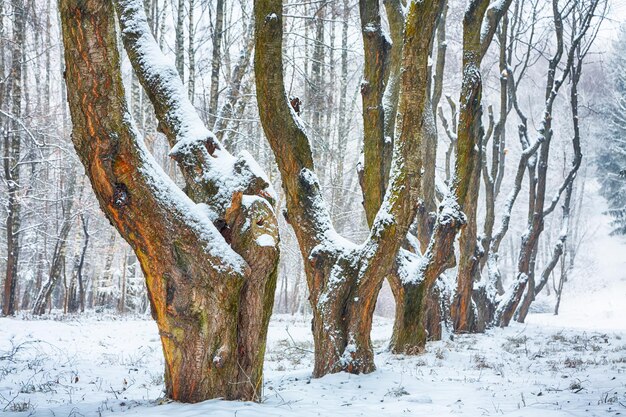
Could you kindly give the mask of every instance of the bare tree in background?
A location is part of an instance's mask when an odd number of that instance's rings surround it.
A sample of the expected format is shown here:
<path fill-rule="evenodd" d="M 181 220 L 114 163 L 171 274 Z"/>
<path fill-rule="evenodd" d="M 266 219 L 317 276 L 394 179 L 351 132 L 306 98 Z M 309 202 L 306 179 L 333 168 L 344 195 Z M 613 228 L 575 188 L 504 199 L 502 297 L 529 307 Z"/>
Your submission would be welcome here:
<path fill-rule="evenodd" d="M 17 302 L 18 268 L 21 248 L 20 243 L 21 211 L 20 171 L 22 167 L 22 139 L 23 125 L 21 121 L 22 113 L 22 83 L 23 53 L 25 34 L 26 5 L 23 0 L 11 0 L 11 7 L 13 18 L 13 26 L 11 48 L 11 63 L 8 76 L 8 86 L 6 93 L 2 92 L 0 105 L 8 109 L 9 115 L 3 139 L 4 143 L 3 167 L 4 179 L 8 192 L 7 216 L 5 221 L 6 231 L 7 254 L 6 273 L 4 283 L 3 306 L 2 315 L 12 315 L 16 312 Z M 5 100 L 10 100 L 7 108 L 4 104 Z M 2 69 L 4 73 L 4 64 Z"/>
<path fill-rule="evenodd" d="M 587 49 L 595 37 L 606 8 L 607 2 L 600 0 L 568 3 L 560 7 L 558 0 L 553 0 L 552 11 L 557 48 L 549 62 L 545 92 L 545 107 L 539 131 L 539 153 L 537 165 L 530 168 L 530 195 L 528 230 L 523 234 L 518 261 L 517 274 L 515 279 L 498 306 L 495 319 L 498 325 L 507 326 L 517 310 L 525 291 L 529 291 L 529 298 L 534 298 L 535 282 L 534 278 L 537 246 L 539 238 L 544 228 L 544 219 L 555 209 L 562 194 L 575 178 L 581 162 L 580 137 L 577 131 L 572 141 L 575 155 L 571 169 L 552 200 L 546 204 L 546 190 L 550 147 L 553 134 L 552 126 L 554 102 L 561 87 L 573 73 L 574 83 L 578 82 L 575 74 L 580 64 L 581 71 L 584 55 L 580 52 Z M 565 25 L 567 21 L 571 22 L 569 29 L 570 38 L 567 44 L 565 37 Z M 559 73 L 559 67 L 564 59 L 564 67 Z M 578 125 L 576 121 L 575 131 Z"/>

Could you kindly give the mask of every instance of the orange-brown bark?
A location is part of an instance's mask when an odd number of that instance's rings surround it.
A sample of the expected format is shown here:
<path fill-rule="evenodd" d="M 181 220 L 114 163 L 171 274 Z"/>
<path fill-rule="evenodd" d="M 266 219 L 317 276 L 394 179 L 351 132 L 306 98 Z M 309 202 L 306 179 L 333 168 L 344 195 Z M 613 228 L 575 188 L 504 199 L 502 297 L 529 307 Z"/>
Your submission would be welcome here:
<path fill-rule="evenodd" d="M 278 241 L 276 221 L 271 207 L 263 199 L 255 199 L 249 204 L 241 204 L 241 195 L 233 194 L 227 224 L 232 231 L 230 245 L 211 223 L 203 212 L 168 179 L 145 148 L 133 125 L 127 108 L 121 76 L 113 7 L 111 0 L 61 0 L 60 7 L 67 69 L 65 75 L 73 124 L 72 139 L 103 212 L 136 253 L 145 276 L 153 316 L 157 323 L 165 357 L 165 382 L 168 398 L 187 402 L 195 402 L 215 398 L 255 400 L 259 398 L 266 329 L 273 298 L 278 252 L 275 246 L 260 247 L 248 243 L 263 234 L 268 234 Z M 242 217 L 251 219 L 253 226 L 244 230 Z"/>

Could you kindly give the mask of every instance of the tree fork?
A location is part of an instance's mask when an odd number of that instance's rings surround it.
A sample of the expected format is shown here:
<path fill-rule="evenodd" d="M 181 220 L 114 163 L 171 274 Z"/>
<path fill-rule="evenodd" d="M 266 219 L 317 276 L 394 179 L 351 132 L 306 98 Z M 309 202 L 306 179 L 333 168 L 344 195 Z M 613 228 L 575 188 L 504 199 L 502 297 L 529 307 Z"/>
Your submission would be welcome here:
<path fill-rule="evenodd" d="M 251 244 L 259 235 L 268 234 L 278 242 L 276 222 L 272 209 L 264 199 L 233 194 L 226 214 L 228 226 L 233 230 L 231 245 L 227 243 L 203 211 L 167 178 L 138 138 L 127 107 L 121 77 L 113 6 L 110 0 L 61 0 L 60 6 L 66 64 L 66 79 L 70 108 L 74 126 L 72 138 L 103 212 L 134 250 L 145 276 L 152 313 L 157 322 L 164 352 L 166 396 L 185 402 L 197 402 L 212 398 L 256 400 L 260 394 L 266 326 L 273 300 L 278 252 L 276 247 Z M 250 218 L 252 227 L 242 231 L 245 218 Z M 183 87 L 177 78 L 175 86 Z"/>
<path fill-rule="evenodd" d="M 480 67 L 483 58 L 495 34 L 496 28 L 501 18 L 508 10 L 511 0 L 500 0 L 490 6 L 489 0 L 473 0 L 468 4 L 463 21 L 463 79 L 459 103 L 460 108 L 457 145 L 458 149 L 456 162 L 457 182 L 453 187 L 458 201 L 467 217 L 467 226 L 462 230 L 459 242 L 460 251 L 457 278 L 457 287 L 451 306 L 451 312 L 455 331 L 460 332 L 476 331 L 476 312 L 472 298 L 474 283 L 479 276 L 480 270 L 479 260 L 482 256 L 482 249 L 477 240 L 477 211 L 482 165 L 482 143 L 485 134 L 482 122 L 482 83 Z M 458 180 L 466 177 L 465 181 Z"/>
<path fill-rule="evenodd" d="M 426 101 L 425 92 L 428 63 L 428 47 L 433 30 L 437 11 L 441 7 L 442 0 L 411 3 L 406 38 L 411 40 L 404 45 L 409 65 L 405 66 L 402 82 L 406 91 L 400 102 L 399 136 L 394 147 L 394 156 L 388 188 L 367 240 L 362 245 L 356 245 L 340 237 L 333 227 L 315 174 L 310 143 L 297 115 L 286 100 L 283 76 L 282 49 L 283 26 L 282 0 L 256 0 L 254 6 L 256 33 L 255 62 L 255 75 L 259 112 L 263 128 L 274 153 L 283 180 L 290 223 L 294 229 L 304 261 L 314 316 L 313 325 L 316 350 L 314 375 L 319 376 L 336 371 L 369 372 L 375 369 L 370 338 L 371 323 L 377 295 L 384 279 L 393 271 L 395 259 L 417 210 L 416 203 L 419 193 L 422 162 L 420 152 L 421 137 L 419 127 Z"/>

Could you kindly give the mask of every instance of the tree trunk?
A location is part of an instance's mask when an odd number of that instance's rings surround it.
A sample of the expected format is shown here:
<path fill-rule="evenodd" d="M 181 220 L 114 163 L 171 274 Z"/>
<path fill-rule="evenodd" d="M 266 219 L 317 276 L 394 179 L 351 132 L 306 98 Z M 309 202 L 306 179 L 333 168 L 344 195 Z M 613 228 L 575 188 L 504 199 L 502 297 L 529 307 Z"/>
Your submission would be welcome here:
<path fill-rule="evenodd" d="M 268 184 L 257 176 L 231 177 L 241 188 L 225 188 L 224 183 L 194 184 L 190 171 L 204 169 L 206 178 L 220 180 L 222 176 L 199 162 L 217 157 L 220 167 L 240 161 L 224 151 L 211 133 L 204 129 L 187 96 L 187 92 L 176 75 L 176 68 L 161 56 L 146 20 L 143 4 L 137 0 L 118 0 L 116 4 L 123 40 L 136 73 L 153 103 L 162 128 L 169 140 L 180 145 L 175 153 L 185 174 L 188 192 L 195 196 L 206 196 L 202 210 L 170 180 L 150 155 L 130 121 L 122 83 L 112 1 L 97 0 L 62 0 L 60 6 L 67 67 L 66 77 L 70 107 L 74 127 L 72 139 L 104 213 L 133 249 L 144 272 L 153 316 L 159 328 L 165 359 L 165 387 L 168 398 L 188 402 L 197 402 L 212 398 L 258 400 L 261 390 L 265 338 L 273 299 L 276 276 L 278 232 L 272 208 L 259 194 L 267 195 Z M 211 210 L 218 216 L 220 229 L 212 224 L 205 210 Z M 216 205 L 218 193 L 230 202 Z M 183 129 L 192 125 L 197 128 L 190 132 Z M 244 162 L 238 162 L 240 171 L 246 168 Z M 149 58 L 144 55 L 146 46 L 150 51 Z M 231 164 L 227 171 L 235 172 Z"/>
<path fill-rule="evenodd" d="M 315 173 L 310 142 L 297 115 L 286 100 L 283 73 L 282 53 L 283 21 L 281 0 L 256 0 L 254 5 L 256 30 L 255 67 L 258 107 L 262 125 L 276 158 L 283 181 L 287 203 L 287 219 L 294 229 L 304 261 L 313 315 L 313 331 L 315 347 L 314 376 L 340 371 L 359 373 L 375 370 L 370 338 L 372 318 L 377 296 L 383 281 L 395 268 L 395 259 L 416 212 L 415 202 L 418 198 L 420 186 L 421 158 L 415 158 L 421 148 L 420 126 L 426 101 L 426 82 L 428 71 L 428 54 L 436 19 L 443 2 L 439 0 L 410 3 L 403 58 L 404 68 L 399 109 L 403 116 L 398 124 L 399 135 L 396 141 L 392 174 L 381 208 L 376 216 L 368 239 L 361 245 L 355 245 L 339 236 L 332 225 Z M 375 17 L 371 24 L 371 36 L 376 37 L 381 29 Z"/>
<path fill-rule="evenodd" d="M 445 302 L 445 296 L 436 285 L 427 285 L 425 281 L 417 283 L 405 282 L 398 280 L 389 280 L 396 303 L 396 307 L 393 331 L 390 343 L 391 351 L 397 354 L 416 355 L 424 352 L 426 342 L 430 340 L 440 340 L 442 333 L 441 321 L 443 320 L 446 309 Z"/>
<path fill-rule="evenodd" d="M 557 298 L 554 310 L 554 315 L 558 315 L 560 307 L 562 296 L 563 288 L 564 284 L 567 279 L 567 265 L 566 267 L 565 257 L 561 257 L 561 271 L 558 285 L 555 289 L 555 291 Z"/>
<path fill-rule="evenodd" d="M 189 0 L 188 3 L 189 10 L 188 11 L 188 39 L 189 43 L 188 50 L 189 70 L 188 79 L 188 91 L 189 99 L 193 105 L 195 98 L 195 51 L 195 20 L 194 14 L 195 4 L 195 0 Z"/>
<path fill-rule="evenodd" d="M 209 107 L 208 111 L 209 115 L 208 120 L 208 126 L 214 126 L 218 110 L 219 84 L 221 61 L 221 46 L 224 28 L 223 29 L 224 9 L 224 0 L 216 0 L 216 11 L 215 24 L 213 28 L 212 47 L 211 74 L 210 97 Z"/>
<path fill-rule="evenodd" d="M 593 38 L 597 32 L 592 29 L 591 21 L 596 16 L 595 12 L 599 2 L 594 0 L 582 13 L 570 15 L 566 9 L 559 9 L 558 0 L 553 0 L 552 6 L 554 27 L 557 41 L 557 50 L 549 62 L 545 94 L 545 107 L 541 126 L 539 130 L 542 140 L 537 169 L 536 184 L 531 183 L 528 227 L 522 238 L 516 279 L 498 307 L 496 319 L 500 326 L 507 326 L 512 318 L 523 296 L 526 285 L 530 280 L 532 291 L 528 292 L 527 306 L 523 309 L 523 319 L 534 296 L 534 267 L 537 244 L 544 227 L 544 219 L 555 209 L 563 192 L 570 187 L 581 164 L 582 157 L 578 119 L 577 85 L 582 71 L 582 66 L 587 50 L 582 46 L 587 32 Z M 553 105 L 560 88 L 568 78 L 571 78 L 570 95 L 574 133 L 572 140 L 574 155 L 572 165 L 566 177 L 547 207 L 545 207 L 545 199 L 550 147 L 552 136 Z M 566 51 L 564 47 L 564 15 L 572 19 L 572 41 Z M 564 55 L 566 59 L 565 66 L 557 79 L 557 72 Z"/>
<path fill-rule="evenodd" d="M 360 5 L 362 32 L 365 53 L 364 82 L 362 86 L 364 130 L 364 162 L 360 176 L 361 187 L 364 195 L 364 206 L 368 223 L 371 227 L 385 194 L 392 159 L 401 89 L 405 19 L 403 7 L 400 1 L 387 1 L 385 5 L 393 47 L 389 43 L 380 29 L 380 5 L 375 1 L 361 1 Z M 420 287 L 427 295 L 426 299 L 412 299 L 415 294 L 414 283 L 409 279 L 406 284 L 397 271 L 388 276 L 396 304 L 396 319 L 391 347 L 400 346 L 404 353 L 417 353 L 423 349 L 426 338 L 414 332 L 414 328 L 423 328 L 422 333 L 435 340 L 441 333 L 441 312 L 439 306 L 439 293 Z M 425 203 L 418 206 L 417 219 L 417 237 L 422 247 L 416 247 L 408 241 L 404 245 L 413 252 L 426 251 L 436 216 L 434 162 L 432 155 L 436 152 L 436 131 L 429 101 L 430 87 L 428 81 L 425 85 L 427 95 L 420 135 L 422 136 L 421 155 L 423 164 L 420 201 Z M 404 311 L 420 311 L 419 315 L 403 314 Z M 401 253 L 401 257 L 411 255 Z M 430 38 L 428 47 L 433 44 Z"/>
<path fill-rule="evenodd" d="M 451 313 L 455 332 L 469 332 L 473 330 L 473 323 L 475 316 L 472 299 L 473 286 L 478 270 L 479 249 L 477 245 L 477 223 L 476 214 L 480 181 L 482 143 L 484 132 L 482 121 L 482 81 L 480 71 L 481 56 L 480 55 L 482 22 L 489 4 L 489 0 L 477 0 L 470 3 L 465 14 L 463 25 L 463 79 L 459 104 L 461 109 L 459 117 L 458 138 L 458 149 L 455 170 L 470 179 L 465 186 L 455 187 L 457 199 L 467 218 L 467 223 L 461 232 L 459 243 L 460 252 L 457 276 L 457 286 L 451 305 Z"/>
<path fill-rule="evenodd" d="M 88 220 L 85 219 L 85 215 L 82 213 L 80 217 L 84 236 L 83 244 L 77 268 L 77 280 L 79 287 L 79 299 L 80 311 L 82 314 L 85 310 L 85 284 L 83 274 L 85 258 L 89 243 L 89 239 L 90 237 L 88 229 Z"/>
<path fill-rule="evenodd" d="M 184 66 L 185 62 L 184 55 L 184 20 L 185 15 L 184 11 L 185 7 L 185 0 L 178 0 L 178 4 L 176 10 L 175 42 L 175 63 L 177 71 L 180 77 L 180 79 L 184 81 Z"/>
<path fill-rule="evenodd" d="M 126 303 L 127 281 L 127 277 L 128 255 L 127 251 L 124 251 L 123 256 L 123 261 L 121 274 L 120 281 L 121 281 L 120 286 L 120 295 L 118 301 L 118 305 L 117 307 L 118 313 L 123 314 L 126 312 Z"/>
<path fill-rule="evenodd" d="M 460 100 L 460 110 L 458 130 L 458 149 L 455 170 L 470 179 L 465 185 L 455 187 L 456 197 L 467 219 L 466 227 L 462 231 L 459 240 L 459 257 L 456 292 L 451 304 L 451 313 L 455 331 L 460 332 L 469 332 L 477 330 L 475 303 L 472 299 L 475 281 L 479 281 L 480 271 L 479 261 L 484 253 L 477 241 L 477 211 L 482 165 L 482 143 L 485 134 L 482 123 L 482 84 L 480 65 L 494 35 L 499 21 L 507 11 L 512 0 L 497 3 L 489 7 L 489 0 L 474 0 L 469 3 L 465 13 L 463 24 L 463 79 Z"/>
<path fill-rule="evenodd" d="M 74 198 L 76 178 L 76 173 L 73 169 L 67 180 L 67 184 L 64 193 L 66 201 L 61 203 L 62 207 L 63 217 L 60 229 L 58 233 L 53 254 L 52 263 L 48 277 L 48 279 L 42 287 L 35 301 L 32 313 L 35 315 L 43 315 L 50 301 L 51 296 L 61 278 L 65 268 L 66 252 L 69 235 L 74 221 L 72 209 L 74 202 Z"/>
<path fill-rule="evenodd" d="M 570 226 L 570 209 L 573 186 L 573 182 L 570 182 L 566 189 L 564 198 L 560 234 L 557 242 L 553 250 L 552 257 L 542 273 L 539 283 L 536 287 L 533 279 L 529 281 L 526 293 L 516 313 L 516 321 L 523 323 L 529 311 L 531 303 L 535 300 L 535 296 L 540 292 L 560 259 L 563 255 L 567 242 Z M 554 313 L 557 314 L 560 301 L 560 297 L 563 283 L 561 281 L 565 280 L 567 274 L 563 261 L 561 264 L 561 276 L 557 293 L 557 306 Z M 572 85 L 574 99 L 572 103 L 573 107 L 574 123 L 578 131 L 577 102 L 576 81 Z"/>
<path fill-rule="evenodd" d="M 441 96 L 445 63 L 445 27 L 447 8 L 447 2 L 438 19 L 437 34 L 437 48 L 436 67 L 427 88 L 431 92 L 431 82 L 434 86 L 432 96 L 424 118 L 423 128 L 424 144 L 423 149 L 424 171 L 422 181 L 422 197 L 416 220 L 416 233 L 420 246 L 421 253 L 425 253 L 429 245 L 437 215 L 436 182 L 436 161 L 438 142 L 435 107 Z M 434 305 L 438 304 L 438 300 L 434 300 Z M 400 35 L 398 42 L 402 39 Z"/>
<path fill-rule="evenodd" d="M 361 87 L 363 118 L 363 142 L 364 162 L 361 182 L 364 193 L 364 206 L 368 225 L 371 226 L 384 198 L 388 182 L 393 146 L 393 136 L 385 137 L 385 110 L 383 106 L 383 98 L 385 91 L 385 76 L 388 70 L 389 62 L 389 54 L 391 47 L 381 26 L 380 6 L 379 1 L 359 0 L 361 28 L 364 47 L 364 56 L 363 79 Z M 400 26 L 400 36 L 405 22 L 401 21 L 396 24 Z M 396 60 L 401 60 L 401 53 L 394 56 Z M 392 34 L 396 32 L 398 27 L 392 26 Z M 399 43 L 396 48 L 401 49 Z M 391 117 L 395 119 L 395 112 Z M 399 85 L 399 79 L 395 83 Z M 397 78 L 397 74 L 392 75 Z"/>
<path fill-rule="evenodd" d="M 99 292 L 102 287 L 102 283 L 110 285 L 113 279 L 113 263 L 115 255 L 117 248 L 116 237 L 117 239 L 117 233 L 115 229 L 112 229 L 108 242 L 104 265 L 104 269 L 101 271 L 100 276 L 98 280 L 97 287 L 93 290 L 96 295 L 96 299 L 93 304 L 97 306 L 102 306 L 106 305 L 105 301 L 101 299 Z"/>
<path fill-rule="evenodd" d="M 485 216 L 482 243 L 483 255 L 480 259 L 480 271 L 482 272 L 487 262 L 494 231 L 495 217 L 495 205 L 504 173 L 506 130 L 506 122 L 511 106 L 508 99 L 509 93 L 509 85 L 508 78 L 515 75 L 508 73 L 506 50 L 507 51 L 508 18 L 505 14 L 502 19 L 499 36 L 499 45 L 500 97 L 500 112 L 499 119 L 493 130 L 491 165 L 487 162 L 486 141 L 483 153 L 483 165 L 482 169 L 485 188 Z M 498 292 L 502 294 L 501 281 L 498 281 Z M 494 118 L 490 110 L 490 121 Z"/>
<path fill-rule="evenodd" d="M 2 315 L 13 315 L 17 307 L 17 285 L 19 260 L 21 248 L 19 239 L 21 220 L 20 185 L 21 135 L 22 127 L 19 122 L 22 115 L 22 66 L 25 35 L 25 16 L 26 12 L 23 0 L 11 0 L 13 15 L 13 28 L 11 53 L 12 57 L 9 78 L 9 88 L 12 99 L 11 105 L 12 117 L 9 130 L 4 134 L 4 180 L 7 185 L 8 200 L 7 204 L 6 231 L 7 256 Z"/>
<path fill-rule="evenodd" d="M 221 107 L 213 126 L 213 130 L 220 141 L 227 137 L 227 129 L 233 117 L 240 117 L 241 113 L 234 110 L 244 94 L 244 78 L 248 73 L 252 52 L 254 45 L 254 23 L 251 18 L 246 32 L 245 45 L 232 72 L 228 89 L 225 95 L 225 101 Z M 228 145 L 228 139 L 224 142 Z"/>

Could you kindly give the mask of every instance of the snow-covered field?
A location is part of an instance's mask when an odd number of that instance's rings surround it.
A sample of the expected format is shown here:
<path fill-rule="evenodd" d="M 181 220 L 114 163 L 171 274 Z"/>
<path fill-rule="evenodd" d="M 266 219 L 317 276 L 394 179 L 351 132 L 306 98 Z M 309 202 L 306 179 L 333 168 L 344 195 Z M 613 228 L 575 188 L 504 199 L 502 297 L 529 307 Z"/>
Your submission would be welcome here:
<path fill-rule="evenodd" d="M 428 415 L 584 416 L 626 414 L 626 329 L 606 331 L 565 328 L 558 325 L 558 319 L 534 316 L 527 325 L 516 324 L 505 330 L 495 329 L 484 335 L 455 336 L 454 340 L 431 343 L 424 355 L 417 357 L 394 356 L 384 350 L 393 323 L 378 317 L 373 334 L 378 370 L 372 374 L 359 376 L 342 374 L 311 380 L 312 347 L 308 321 L 301 317 L 277 316 L 272 321 L 269 336 L 264 393 L 262 404 L 216 401 L 193 405 L 168 404 L 162 401 L 162 361 L 156 325 L 146 317 L 93 316 L 61 320 L 0 319 L 0 410 L 16 415 L 59 416 L 137 415 L 142 416 L 311 416 Z"/>
<path fill-rule="evenodd" d="M 444 415 L 538 417 L 626 415 L 626 241 L 608 235 L 607 219 L 599 214 L 590 218 L 588 227 L 591 238 L 579 257 L 578 266 L 566 285 L 559 317 L 551 314 L 554 300 L 541 296 L 536 303 L 536 308 L 549 307 L 551 312 L 530 314 L 525 325 L 515 324 L 506 329 L 494 329 L 483 335 L 465 335 L 427 345 L 427 352 L 417 358 L 390 355 L 385 349 L 392 327 L 392 320 L 377 317 L 372 336 L 376 349 L 377 372 L 367 375 L 334 375 L 312 380 L 312 341 L 309 318 L 275 315 L 270 325 L 263 400 L 260 404 L 236 402 L 212 401 L 194 405 L 173 404 L 162 401 L 163 377 L 162 353 L 156 326 L 148 317 L 123 317 L 91 313 L 81 317 L 52 319 L 0 318 L 0 411 L 15 416 L 254 416 L 440 416 Z M 603 210 L 603 201 L 598 199 L 598 207 Z"/>

